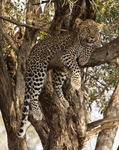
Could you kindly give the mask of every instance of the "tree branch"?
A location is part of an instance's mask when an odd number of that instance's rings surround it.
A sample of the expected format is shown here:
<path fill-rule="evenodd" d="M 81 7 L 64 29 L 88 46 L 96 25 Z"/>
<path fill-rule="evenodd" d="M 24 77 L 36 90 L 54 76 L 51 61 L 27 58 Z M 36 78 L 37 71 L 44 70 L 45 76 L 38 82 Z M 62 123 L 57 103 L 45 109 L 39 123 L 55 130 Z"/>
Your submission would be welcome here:
<path fill-rule="evenodd" d="M 28 28 L 30 28 L 34 29 L 39 30 L 44 26 L 51 23 L 52 22 L 44 23 L 43 25 L 39 26 L 34 26 L 29 24 L 25 24 L 17 21 L 15 20 L 9 19 L 8 17 L 2 16 L 0 14 L 0 18 L 4 20 L 17 25 L 20 26 Z"/>
<path fill-rule="evenodd" d="M 10 35 L 9 37 L 9 34 L 2 29 L 2 33 L 5 38 L 6 38 L 8 42 L 12 47 L 15 51 L 17 53 L 18 52 L 18 48 L 15 43 L 13 39 L 12 39 Z"/>
<path fill-rule="evenodd" d="M 109 43 L 104 45 L 103 47 L 99 48 L 98 48 L 93 52 L 89 61 L 86 65 L 82 66 L 85 67 L 94 67 L 94 66 L 103 64 L 112 62 L 112 60 L 118 57 L 119 57 L 119 37 Z M 60 55 L 55 58 L 57 59 L 54 59 L 51 61 L 48 69 L 52 69 L 50 68 L 54 69 L 58 67 L 64 67 L 64 65 L 61 61 L 60 59 Z M 77 59 L 77 63 L 79 61 L 80 63 L 80 60 Z"/>
<path fill-rule="evenodd" d="M 0 107 L 3 119 L 7 134 L 8 146 L 9 149 L 16 150 L 16 149 L 25 150 L 27 149 L 27 147 L 25 139 L 19 139 L 16 137 L 16 133 L 17 127 L 18 122 L 16 121 L 17 119 L 15 108 L 15 102 L 13 94 L 12 84 L 8 73 L 7 70 L 6 64 L 3 58 L 3 46 L 2 29 L 2 21 L 0 18 Z M 0 14 L 1 16 L 3 10 L 2 8 L 3 4 L 2 2 L 4 1 L 0 1 Z"/>
<path fill-rule="evenodd" d="M 85 143 L 86 142 L 92 137 L 101 131 L 105 129 L 111 129 L 116 127 L 119 126 L 119 121 L 115 121 L 117 122 L 113 122 L 111 123 L 105 124 L 93 130 L 88 133 L 87 134 L 85 139 Z"/>
<path fill-rule="evenodd" d="M 53 35 L 58 35 L 60 32 L 61 27 L 64 20 L 67 14 L 68 15 L 70 10 L 70 8 L 69 10 L 70 6 L 69 3 L 64 3 L 64 1 L 63 0 L 59 1 L 57 1 L 55 0 L 54 3 L 55 11 L 55 15 L 51 25 L 49 29 L 49 33 Z"/>
<path fill-rule="evenodd" d="M 105 127 L 105 130 L 101 131 L 98 136 L 96 145 L 95 150 L 105 149 L 105 146 L 107 150 L 111 150 L 113 146 L 114 142 L 114 139 L 116 135 L 117 131 L 117 126 L 119 125 L 119 121 L 114 121 L 114 123 L 113 121 L 111 125 L 109 122 L 110 126 L 109 124 L 110 128 L 112 124 L 113 129 L 109 129 L 107 125 L 108 131 Z M 106 110 L 104 114 L 104 118 L 107 118 L 115 116 L 119 116 L 119 84 L 118 82 L 115 88 L 115 90 L 114 90 L 109 102 L 107 108 L 106 106 Z"/>
<path fill-rule="evenodd" d="M 92 67 L 98 65 L 104 64 L 105 63 L 109 63 L 114 59 L 118 57 L 119 57 L 119 37 L 117 37 L 117 38 L 110 42 L 106 44 L 102 47 L 100 48 L 98 48 L 93 52 L 91 57 L 89 61 L 84 67 Z"/>
<path fill-rule="evenodd" d="M 44 119 L 41 121 L 36 121 L 33 117 L 31 113 L 30 112 L 29 119 L 29 120 L 34 127 L 39 136 L 43 146 L 44 145 L 45 145 L 49 135 L 49 129 L 47 124 L 45 120 Z"/>
<path fill-rule="evenodd" d="M 112 149 L 114 138 L 116 135 L 117 128 L 119 125 L 119 114 L 118 110 L 119 105 L 117 104 L 119 104 L 118 100 L 119 96 L 119 83 L 117 83 L 117 85 L 110 100 L 109 104 L 106 111 L 104 115 L 105 118 L 91 123 L 87 125 L 89 126 L 88 127 L 87 132 L 88 130 L 85 140 L 85 142 L 89 140 L 90 138 L 98 133 L 99 133 L 97 140 L 96 148 L 94 149 L 98 150 L 97 149 L 99 150 L 100 149 L 104 149 L 105 146 L 107 146 L 106 150 L 107 149 Z M 114 128 L 113 129 L 113 130 L 110 129 Z M 105 139 L 106 143 L 104 141 Z M 112 115 L 113 113 L 113 117 Z M 108 146 L 107 144 L 108 142 Z M 98 126 L 100 127 L 97 127 Z"/>
<path fill-rule="evenodd" d="M 87 131 L 90 131 L 96 127 L 103 124 L 116 121 L 119 121 L 119 116 L 114 117 L 113 115 L 113 117 L 101 119 L 97 121 L 92 122 L 87 125 Z"/>

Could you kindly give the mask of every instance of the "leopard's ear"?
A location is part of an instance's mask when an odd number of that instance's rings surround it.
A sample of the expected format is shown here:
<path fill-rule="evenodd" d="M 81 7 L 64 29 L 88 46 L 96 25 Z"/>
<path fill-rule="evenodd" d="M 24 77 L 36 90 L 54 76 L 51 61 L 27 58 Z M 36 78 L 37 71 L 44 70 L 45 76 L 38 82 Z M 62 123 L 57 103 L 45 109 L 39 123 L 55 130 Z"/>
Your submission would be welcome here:
<path fill-rule="evenodd" d="M 79 30 L 79 27 L 82 23 L 84 21 L 79 18 L 76 18 L 73 28 L 76 32 L 77 31 Z"/>
<path fill-rule="evenodd" d="M 104 23 L 96 23 L 96 26 L 99 28 L 97 29 L 101 29 L 103 27 Z"/>

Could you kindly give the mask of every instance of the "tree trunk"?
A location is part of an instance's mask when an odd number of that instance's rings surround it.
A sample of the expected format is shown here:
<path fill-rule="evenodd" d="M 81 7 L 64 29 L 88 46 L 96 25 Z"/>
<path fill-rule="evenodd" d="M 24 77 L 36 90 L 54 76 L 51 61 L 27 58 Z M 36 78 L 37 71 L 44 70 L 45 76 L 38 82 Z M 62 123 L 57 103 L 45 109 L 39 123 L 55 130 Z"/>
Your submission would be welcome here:
<path fill-rule="evenodd" d="M 56 35 L 60 34 L 60 30 L 63 22 L 66 17 L 67 14 L 68 16 L 69 12 L 69 3 L 68 2 L 64 2 L 64 0 L 59 0 L 61 1 L 54 0 L 55 11 L 55 15 L 52 23 L 49 29 L 49 33 L 52 35 Z"/>
<path fill-rule="evenodd" d="M 43 146 L 45 150 L 54 150 L 63 149 L 61 150 L 74 149 L 80 150 L 82 149 L 85 136 L 86 132 L 86 128 L 85 109 L 82 93 L 73 91 L 70 84 L 67 84 L 67 85 L 63 87 L 65 95 L 70 105 L 71 106 L 67 109 L 62 106 L 56 94 L 53 89 L 52 85 L 51 76 L 51 72 L 49 72 L 47 76 L 47 80 L 44 88 L 41 94 L 39 99 L 41 104 L 44 117 L 48 125 L 49 129 L 49 135 L 47 141 Z"/>
<path fill-rule="evenodd" d="M 113 142 L 114 144 L 114 139 L 116 135 L 117 130 L 117 126 L 116 128 L 110 129 L 106 129 L 100 132 L 97 139 L 97 142 L 95 150 L 112 150 Z M 111 98 L 108 106 L 106 111 L 104 115 L 104 118 L 114 117 L 115 116 L 119 116 L 119 83 L 118 83 L 113 94 Z"/>
<path fill-rule="evenodd" d="M 22 150 L 26 150 L 27 144 L 26 146 L 26 141 L 24 139 L 20 140 L 16 137 L 16 128 L 18 124 L 17 125 L 16 118 L 15 105 L 13 95 L 13 91 L 12 86 L 7 70 L 3 57 L 3 47 L 2 30 L 2 22 L 0 19 L 0 107 L 2 114 L 3 120 L 6 128 L 8 143 L 9 150 L 15 150 L 17 149 Z M 4 1 L 0 0 L 0 16 L 2 13 L 2 2 Z"/>

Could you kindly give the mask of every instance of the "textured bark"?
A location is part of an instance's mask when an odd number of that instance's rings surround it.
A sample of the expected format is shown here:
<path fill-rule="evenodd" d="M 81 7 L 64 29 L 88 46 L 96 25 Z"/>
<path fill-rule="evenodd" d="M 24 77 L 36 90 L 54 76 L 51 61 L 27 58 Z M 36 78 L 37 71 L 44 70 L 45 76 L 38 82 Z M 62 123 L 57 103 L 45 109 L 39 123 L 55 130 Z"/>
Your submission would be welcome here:
<path fill-rule="evenodd" d="M 49 133 L 49 129 L 46 121 L 45 120 L 44 118 L 42 121 L 36 121 L 33 117 L 31 112 L 31 115 L 29 115 L 29 120 L 34 127 L 39 136 L 43 146 L 46 145 L 48 138 Z"/>
<path fill-rule="evenodd" d="M 0 107 L 4 123 L 6 128 L 8 143 L 9 150 L 15 150 L 17 149 L 22 150 L 26 150 L 27 144 L 26 146 L 26 141 L 24 139 L 20 140 L 16 137 L 16 130 L 18 123 L 17 125 L 16 118 L 15 105 L 13 95 L 13 91 L 12 86 L 7 70 L 6 65 L 3 58 L 3 49 L 2 28 L 2 22 L 0 19 Z M 2 6 L 3 2 L 4 1 L 0 0 L 0 16 L 2 12 Z"/>
<path fill-rule="evenodd" d="M 61 0 L 60 1 L 54 0 L 55 11 L 55 15 L 52 23 L 49 29 L 49 33 L 52 35 L 58 35 L 60 32 L 61 27 L 64 20 L 66 16 L 67 14 L 68 16 L 69 10 L 69 2 L 66 0 L 67 1 Z"/>
<path fill-rule="evenodd" d="M 1 46 L 0 44 L 0 107 L 2 114 L 3 119 L 5 126 L 7 134 L 8 144 L 9 150 L 15 150 L 17 149 L 22 150 L 26 150 L 27 148 L 26 141 L 23 139 L 21 140 L 16 137 L 17 126 L 18 124 L 16 121 L 15 102 L 14 104 L 14 102 L 13 93 L 11 84 L 10 79 L 8 75 L 5 63 L 3 59 L 2 51 Z M 0 42 L 1 44 L 1 40 L 0 38 Z"/>
<path fill-rule="evenodd" d="M 65 95 L 68 101 L 69 101 L 70 107 L 67 109 L 62 106 L 56 94 L 53 89 L 52 85 L 51 76 L 51 72 L 49 72 L 45 86 L 40 96 L 40 101 L 42 108 L 42 112 L 43 110 L 44 117 L 48 125 L 49 129 L 49 135 L 46 143 L 43 145 L 45 150 L 54 150 L 63 149 L 61 150 L 70 149 L 75 149 L 79 150 L 82 149 L 83 145 L 83 142 L 85 137 L 86 127 L 85 112 L 83 98 L 81 93 L 77 93 L 71 89 L 70 83 L 65 85 L 64 88 Z M 80 100 L 79 98 L 80 96 Z"/>
<path fill-rule="evenodd" d="M 115 135 L 116 137 L 117 128 L 112 128 L 114 129 L 107 129 L 100 132 L 97 139 L 97 142 L 95 150 L 112 150 L 112 148 L 114 141 Z M 118 83 L 112 96 L 106 111 L 104 115 L 105 118 L 116 116 L 118 116 L 119 114 L 119 83 Z"/>

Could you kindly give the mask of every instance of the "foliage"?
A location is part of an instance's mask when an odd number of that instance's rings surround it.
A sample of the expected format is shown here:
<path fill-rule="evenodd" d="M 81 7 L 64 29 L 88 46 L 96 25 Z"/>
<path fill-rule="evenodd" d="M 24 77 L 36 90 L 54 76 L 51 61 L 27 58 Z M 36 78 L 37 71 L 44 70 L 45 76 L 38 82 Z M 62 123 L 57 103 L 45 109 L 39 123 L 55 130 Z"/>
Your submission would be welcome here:
<path fill-rule="evenodd" d="M 92 68 L 91 67 L 86 69 L 84 69 L 84 72 L 83 83 L 86 83 L 83 86 L 83 87 L 85 91 L 85 99 L 87 103 L 89 108 L 90 108 L 91 104 L 95 101 L 100 109 L 101 113 L 103 113 L 104 112 L 106 108 L 111 95 L 117 82 L 118 82 L 119 76 L 119 67 L 112 66 L 107 64 L 104 64 L 100 66 L 96 66 Z"/>
<path fill-rule="evenodd" d="M 117 0 L 110 0 L 106 1 L 102 0 L 99 0 L 97 4 L 93 1 L 92 6 L 93 4 L 94 9 L 98 10 L 97 11 L 97 21 L 104 23 L 103 30 L 102 29 L 103 37 L 103 42 L 108 42 L 113 39 L 117 37 L 119 33 L 119 23 L 118 19 L 119 13 L 119 1 Z"/>
<path fill-rule="evenodd" d="M 100 109 L 100 113 L 104 113 L 111 95 L 116 83 L 118 82 L 119 76 L 119 63 L 117 63 L 117 66 L 112 64 L 104 64 L 100 66 L 96 66 L 91 68 L 84 69 L 83 75 L 84 75 L 83 79 L 83 83 L 85 83 L 84 87 L 85 93 L 85 98 L 88 104 L 88 108 L 92 108 L 90 107 L 94 100 L 95 102 L 96 100 L 97 105 Z M 102 45 L 116 38 L 119 34 L 119 23 L 118 19 L 119 13 L 119 1 L 117 0 L 110 0 L 106 1 L 102 0 L 99 0 L 96 4 L 93 0 L 92 3 L 92 7 L 97 10 L 97 21 L 102 23 L 104 24 L 102 30 L 101 29 L 102 37 L 101 35 L 102 41 Z M 119 59 L 114 60 L 117 62 L 118 60 Z"/>

